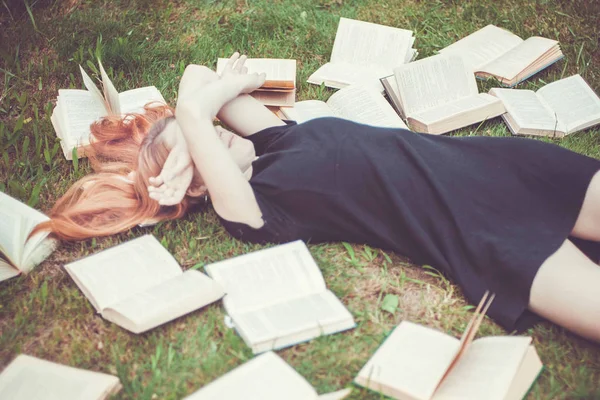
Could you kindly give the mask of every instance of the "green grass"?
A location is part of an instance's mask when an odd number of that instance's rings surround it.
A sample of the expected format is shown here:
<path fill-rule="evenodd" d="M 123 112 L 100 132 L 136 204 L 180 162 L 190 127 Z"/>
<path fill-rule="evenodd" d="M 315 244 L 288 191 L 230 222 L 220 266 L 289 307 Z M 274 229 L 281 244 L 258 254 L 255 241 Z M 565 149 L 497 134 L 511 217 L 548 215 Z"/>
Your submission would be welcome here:
<path fill-rule="evenodd" d="M 326 99 L 332 91 L 304 83 L 309 74 L 329 58 L 339 15 L 415 30 L 421 58 L 492 22 L 525 37 L 536 35 L 559 39 L 566 59 L 530 79 L 520 87 L 534 89 L 562 77 L 578 72 L 600 93 L 600 5 L 593 1 L 439 1 L 389 0 L 377 1 L 309 0 L 85 1 L 35 1 L 3 0 L 0 7 L 0 189 L 46 212 L 74 181 L 90 171 L 85 159 L 76 164 L 64 160 L 49 119 L 59 88 L 82 87 L 77 64 L 88 69 L 99 55 L 119 91 L 150 84 L 157 86 L 169 102 L 175 101 L 178 80 L 188 62 L 214 66 L 217 59 L 238 50 L 252 57 L 292 57 L 298 59 L 299 100 L 313 98 Z M 178 399 L 253 357 L 240 338 L 222 324 L 224 312 L 218 303 L 142 335 L 133 335 L 95 315 L 92 307 L 61 266 L 66 263 L 149 231 L 158 237 L 185 268 L 205 264 L 260 248 L 231 239 L 220 226 L 212 209 L 179 220 L 102 239 L 65 244 L 32 273 L 0 284 L 0 369 L 21 352 L 83 368 L 117 374 L 124 386 L 117 399 Z M 472 314 L 459 289 L 430 269 L 423 269 L 398 256 L 356 245 L 327 244 L 310 246 L 330 288 L 348 305 L 359 326 L 346 333 L 325 337 L 278 352 L 322 393 L 350 385 L 354 376 L 393 327 L 406 318 L 459 336 Z M 530 392 L 529 399 L 600 399 L 600 348 L 548 323 L 529 330 L 546 368 Z M 600 131 L 594 128 L 556 143 L 600 159 Z M 456 133 L 507 136 L 508 130 L 498 119 Z M 480 335 L 505 334 L 496 324 L 486 319 Z M 354 387 L 352 399 L 380 399 L 378 395 Z M 478 83 L 483 91 L 493 86 L 492 82 Z"/>

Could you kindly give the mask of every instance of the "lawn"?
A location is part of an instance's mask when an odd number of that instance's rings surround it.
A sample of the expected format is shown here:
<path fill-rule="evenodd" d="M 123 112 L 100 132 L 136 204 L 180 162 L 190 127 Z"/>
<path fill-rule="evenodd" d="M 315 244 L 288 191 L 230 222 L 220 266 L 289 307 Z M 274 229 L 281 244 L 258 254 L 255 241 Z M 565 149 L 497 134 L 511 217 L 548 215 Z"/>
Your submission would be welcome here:
<path fill-rule="evenodd" d="M 99 56 L 119 91 L 154 84 L 173 105 L 178 81 L 187 63 L 215 66 L 216 60 L 238 50 L 252 57 L 295 58 L 298 62 L 298 100 L 316 98 L 325 100 L 333 91 L 304 83 L 308 75 L 329 59 L 339 16 L 343 16 L 414 30 L 420 58 L 426 57 L 471 32 L 493 22 L 523 37 L 539 35 L 559 40 L 566 59 L 536 75 L 519 87 L 534 89 L 577 72 L 583 76 L 596 92 L 600 92 L 600 3 L 596 1 L 433 1 L 411 0 L 352 1 L 336 0 L 251 0 L 95 1 L 3 0 L 0 5 L 0 189 L 45 212 L 72 183 L 90 171 L 87 160 L 65 161 L 49 119 L 59 88 L 82 88 L 78 64 L 96 77 L 94 62 Z M 220 226 L 214 212 L 210 209 L 181 219 L 111 237 L 65 244 L 31 274 L 0 283 L 0 370 L 19 353 L 25 353 L 69 365 L 118 375 L 124 387 L 115 399 L 179 399 L 253 357 L 238 335 L 223 325 L 224 308 L 218 303 L 141 335 L 133 335 L 99 317 L 63 268 L 63 264 L 148 232 L 157 236 L 184 268 L 197 267 L 260 248 L 231 239 Z M 431 268 L 422 268 L 399 256 L 363 246 L 336 244 L 310 245 L 329 287 L 343 300 L 359 323 L 356 329 L 277 352 L 322 393 L 350 386 L 354 376 L 395 325 L 405 318 L 459 336 L 472 314 L 459 289 Z M 546 367 L 529 394 L 530 399 L 600 399 L 600 347 L 545 322 L 526 332 L 531 335 Z M 592 128 L 555 143 L 600 159 L 600 130 Z M 508 130 L 499 118 L 484 124 L 463 129 L 455 134 L 509 136 Z M 480 330 L 481 335 L 508 334 L 488 318 Z M 351 399 L 380 399 L 378 395 L 354 386 Z M 399 299 L 398 308 L 381 307 L 384 297 Z M 492 82 L 479 83 L 481 91 L 494 86 Z"/>

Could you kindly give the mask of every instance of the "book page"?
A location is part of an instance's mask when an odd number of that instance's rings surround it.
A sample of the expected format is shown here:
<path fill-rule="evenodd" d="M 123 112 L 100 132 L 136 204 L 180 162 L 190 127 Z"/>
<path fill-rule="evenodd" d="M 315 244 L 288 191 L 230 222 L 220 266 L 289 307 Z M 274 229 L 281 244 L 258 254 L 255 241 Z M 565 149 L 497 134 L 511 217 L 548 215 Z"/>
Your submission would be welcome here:
<path fill-rule="evenodd" d="M 81 66 L 80 64 L 79 66 L 83 81 L 84 85 L 88 91 L 92 96 L 94 98 L 99 102 L 105 105 L 106 114 L 108 114 L 108 105 L 105 101 L 105 99 L 102 93 L 98 88 L 94 82 Z"/>
<path fill-rule="evenodd" d="M 90 125 L 95 121 L 106 115 L 105 106 L 91 95 L 88 91 L 71 89 L 59 89 L 59 94 L 57 102 L 61 113 L 60 120 L 65 122 L 63 134 L 69 148 L 89 144 L 90 129 Z"/>
<path fill-rule="evenodd" d="M 109 107 L 109 114 L 116 115 L 121 115 L 122 111 L 119 100 L 119 94 L 109 77 L 104 69 L 100 59 L 98 59 L 99 68 L 101 75 L 102 80 L 104 97 Z"/>
<path fill-rule="evenodd" d="M 352 390 L 352 389 L 348 388 L 324 394 L 318 396 L 318 400 L 341 400 L 345 398 L 351 394 Z"/>
<path fill-rule="evenodd" d="M 408 118 L 425 110 L 434 108 L 478 93 L 477 85 L 474 74 L 466 69 L 460 56 L 452 55 L 448 56 L 442 55 L 437 55 L 403 65 L 393 70 L 398 86 L 402 107 Z"/>
<path fill-rule="evenodd" d="M 0 375 L 0 399 L 21 400 L 41 399 L 48 400 L 79 400 L 83 399 L 96 400 L 106 399 L 110 393 L 114 393 L 120 389 L 119 379 L 112 375 L 79 369 L 55 363 L 25 355 L 19 355 Z"/>
<path fill-rule="evenodd" d="M 292 82 L 294 84 L 289 87 L 291 88 L 295 88 L 296 76 L 296 60 L 292 59 L 281 59 L 259 58 L 248 58 L 245 63 L 244 66 L 248 68 L 248 73 L 266 73 L 266 83 L 270 81 Z M 221 75 L 229 59 L 225 58 L 219 58 L 217 62 L 216 73 Z M 287 85 L 281 85 L 284 87 L 288 87 Z"/>
<path fill-rule="evenodd" d="M 298 123 L 302 123 L 313 119 L 325 117 L 331 117 L 336 116 L 324 101 L 316 100 L 305 100 L 307 101 L 296 102 L 293 107 L 282 107 L 281 111 L 287 119 L 293 120 Z"/>
<path fill-rule="evenodd" d="M 313 387 L 287 363 L 273 352 L 267 352 L 250 360 L 215 380 L 183 400 L 213 400 L 236 399 L 284 400 L 304 400 L 317 399 L 317 394 Z"/>
<path fill-rule="evenodd" d="M 301 296 L 321 292 L 327 290 L 320 270 L 305 244 L 301 240 L 246 254 L 206 266 L 207 273 L 225 289 L 226 294 L 224 302 L 229 313 L 239 313 L 260 308 Z"/>
<path fill-rule="evenodd" d="M 506 396 L 505 399 L 509 400 L 514 399 L 524 399 L 529 390 L 542 370 L 543 369 L 543 365 L 535 349 L 534 345 L 530 345 L 515 377 L 511 384 L 511 387 Z"/>
<path fill-rule="evenodd" d="M 182 274 L 181 268 L 171 254 L 152 235 L 146 235 L 129 241 L 66 265 L 65 268 L 98 312 L 127 298 L 157 285 L 174 277 Z"/>
<path fill-rule="evenodd" d="M 557 117 L 553 110 L 548 107 L 533 91 L 529 90 L 494 88 L 489 92 L 500 99 L 503 103 L 507 111 L 510 115 L 521 128 L 550 131 L 558 130 L 564 132 L 565 127 L 558 123 Z"/>
<path fill-rule="evenodd" d="M 538 96 L 551 108 L 556 112 L 559 120 L 566 125 L 568 133 L 588 127 L 600 122 L 600 98 L 589 86 L 580 75 L 574 75 L 547 85 L 537 91 Z"/>
<path fill-rule="evenodd" d="M 399 398 L 400 394 L 416 399 L 429 400 L 433 393 L 459 349 L 459 340 L 436 330 L 406 321 L 402 321 L 368 361 L 355 378 L 355 382 L 363 386 L 395 398 Z"/>
<path fill-rule="evenodd" d="M 487 26 L 467 36 L 439 51 L 442 54 L 458 54 L 464 57 L 465 65 L 475 71 L 480 69 L 486 64 L 498 58 L 511 49 L 520 44 L 523 40 L 516 35 L 508 31 L 493 25 L 487 25 Z"/>
<path fill-rule="evenodd" d="M 325 84 L 325 86 L 338 89 L 341 89 L 350 85 L 370 85 L 382 92 L 382 87 L 379 81 L 380 78 L 392 73 L 391 69 L 373 65 L 363 66 L 365 65 L 357 65 L 344 62 L 331 62 L 325 64 L 307 78 L 307 82 L 318 85 Z"/>
<path fill-rule="evenodd" d="M 455 129 L 466 125 L 460 122 L 462 115 L 468 122 L 465 124 L 469 125 L 475 122 L 468 118 L 468 114 L 473 113 L 477 110 L 485 108 L 495 103 L 500 103 L 499 99 L 486 93 L 465 97 L 453 102 L 445 104 L 436 108 L 425 110 L 410 117 L 425 124 L 431 124 L 449 119 L 455 116 L 457 123 Z M 484 115 L 481 119 L 475 118 L 478 122 L 495 117 L 502 113 L 502 107 L 500 107 L 500 112 L 491 112 L 488 116 Z"/>
<path fill-rule="evenodd" d="M 141 333 L 212 303 L 219 299 L 225 294 L 220 285 L 199 271 L 189 270 L 184 273 L 141 292 L 136 293 L 102 311 L 102 316 L 111 321 L 135 333 Z"/>
<path fill-rule="evenodd" d="M 166 104 L 166 102 L 161 94 L 156 87 L 152 86 L 133 89 L 123 92 L 118 95 L 122 114 L 133 113 L 144 113 L 144 106 L 147 104 L 157 102 L 162 104 Z"/>
<path fill-rule="evenodd" d="M 8 260 L 5 260 L 0 251 L 0 282 L 4 281 L 19 275 L 20 271 L 18 270 L 9 263 Z"/>

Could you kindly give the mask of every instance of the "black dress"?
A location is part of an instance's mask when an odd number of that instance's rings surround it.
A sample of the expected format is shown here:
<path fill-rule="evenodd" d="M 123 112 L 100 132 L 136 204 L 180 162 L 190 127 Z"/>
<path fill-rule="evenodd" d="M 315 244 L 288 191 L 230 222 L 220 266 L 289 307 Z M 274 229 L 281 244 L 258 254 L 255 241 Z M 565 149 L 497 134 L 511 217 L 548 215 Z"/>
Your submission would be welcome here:
<path fill-rule="evenodd" d="M 253 164 L 253 175 L 250 181 L 265 222 L 263 228 L 255 229 L 243 224 L 222 220 L 223 226 L 235 237 L 245 241 L 282 243 L 298 239 L 312 242 L 347 241 L 395 251 L 420 264 L 428 264 L 443 272 L 459 284 L 470 301 L 477 303 L 487 289 L 497 294 L 488 314 L 508 330 L 524 328 L 531 285 L 538 268 L 568 237 L 575 223 L 591 178 L 600 168 L 600 161 L 570 151 L 555 145 L 525 138 L 450 137 L 421 134 L 399 129 L 378 128 L 332 118 L 322 118 L 301 124 L 269 128 L 250 136 L 259 157 Z"/>

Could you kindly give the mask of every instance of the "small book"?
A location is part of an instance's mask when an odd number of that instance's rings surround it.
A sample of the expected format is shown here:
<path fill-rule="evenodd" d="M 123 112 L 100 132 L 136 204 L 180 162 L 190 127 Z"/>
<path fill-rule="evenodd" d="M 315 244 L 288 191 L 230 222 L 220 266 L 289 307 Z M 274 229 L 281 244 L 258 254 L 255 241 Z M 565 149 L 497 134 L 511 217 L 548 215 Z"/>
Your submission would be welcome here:
<path fill-rule="evenodd" d="M 351 393 L 351 388 L 319 396 L 316 391 L 305 378 L 304 378 L 274 352 L 266 352 L 229 372 L 185 398 L 184 400 L 294 400 L 341 400 Z"/>
<path fill-rule="evenodd" d="M 500 81 L 502 85 L 512 87 L 556 62 L 564 57 L 558 41 L 540 37 L 531 37 L 525 40 L 506 30 L 493 25 L 488 25 L 439 51 L 443 54 L 458 54 L 464 57 L 466 65 L 473 70 L 478 78 L 485 79 L 493 77 Z"/>
<path fill-rule="evenodd" d="M 301 123 L 313 119 L 324 117 L 335 117 L 347 119 L 355 122 L 377 126 L 409 129 L 392 107 L 378 91 L 371 86 L 352 85 L 344 88 L 331 95 L 327 102 L 316 100 L 308 100 L 295 103 L 293 107 L 284 107 L 280 109 L 286 118 Z"/>
<path fill-rule="evenodd" d="M 285 244 L 239 256 L 206 266 L 207 272 L 213 279 L 224 287 L 227 294 L 222 301 L 236 329 L 247 345 L 256 353 L 283 348 L 321 336 L 354 328 L 356 324 L 351 314 L 331 291 L 327 290 L 323 276 L 305 244 L 301 240 Z"/>
<path fill-rule="evenodd" d="M 493 298 L 484 307 L 485 295 L 460 340 L 436 330 L 406 321 L 400 323 L 361 370 L 355 380 L 357 384 L 399 400 L 482 400 L 518 400 L 524 398 L 543 367 L 530 337 L 513 336 L 480 338 L 472 341 Z"/>
<path fill-rule="evenodd" d="M 390 75 L 394 67 L 410 62 L 416 57 L 417 51 L 412 48 L 415 38 L 412 31 L 368 22 L 344 18 L 340 18 L 329 63 L 324 64 L 308 78 L 307 82 L 318 85 L 325 84 L 325 86 L 339 89 L 352 84 L 361 84 L 374 82 L 378 85 L 379 78 Z"/>
<path fill-rule="evenodd" d="M 267 106 L 291 106 L 294 104 L 296 92 L 296 60 L 288 59 L 251 58 L 246 60 L 245 65 L 248 69 L 248 73 L 266 73 L 266 78 L 265 83 L 261 87 L 249 94 Z M 229 59 L 225 58 L 219 58 L 217 64 L 217 72 L 220 76 Z"/>
<path fill-rule="evenodd" d="M 143 113 L 145 104 L 156 102 L 166 104 L 165 100 L 156 87 L 151 86 L 134 89 L 118 93 L 98 59 L 103 91 L 99 90 L 94 82 L 80 66 L 83 82 L 87 90 L 73 89 L 60 89 L 56 104 L 51 117 L 51 122 L 60 141 L 63 154 L 67 160 L 71 160 L 75 149 L 78 158 L 85 157 L 85 150 L 90 142 L 90 125 L 101 118 L 110 115 L 123 115 L 129 113 Z"/>
<path fill-rule="evenodd" d="M 502 101 L 507 111 L 502 117 L 514 135 L 528 135 L 560 137 L 591 127 L 600 123 L 600 99 L 580 75 L 574 75 L 546 85 L 535 92 L 530 90 L 493 88 L 489 93 Z"/>
<path fill-rule="evenodd" d="M 436 55 L 394 68 L 394 77 L 382 80 L 388 96 L 396 108 L 400 110 L 400 115 L 405 116 L 411 129 L 416 132 L 435 134 L 441 134 L 493 118 L 504 113 L 505 109 L 501 101 L 497 98 L 486 93 L 479 93 L 474 73 L 466 68 L 462 58 L 457 55 Z"/>
<path fill-rule="evenodd" d="M 30 271 L 48 257 L 56 247 L 58 241 L 49 238 L 49 232 L 40 232 L 29 238 L 30 234 L 38 224 L 50 220 L 47 216 L 4 193 L 0 191 L 0 282 Z"/>
<path fill-rule="evenodd" d="M 21 400 L 45 400 L 49 399 L 72 400 L 103 400 L 116 393 L 122 388 L 118 377 L 107 374 L 80 369 L 21 354 L 10 363 L 0 375 L 0 399 Z"/>
<path fill-rule="evenodd" d="M 133 333 L 141 333 L 205 306 L 221 298 L 225 294 L 220 285 L 199 271 L 193 270 L 182 271 L 178 263 L 153 235 L 145 235 L 66 265 L 67 271 L 97 311 L 106 319 Z"/>

